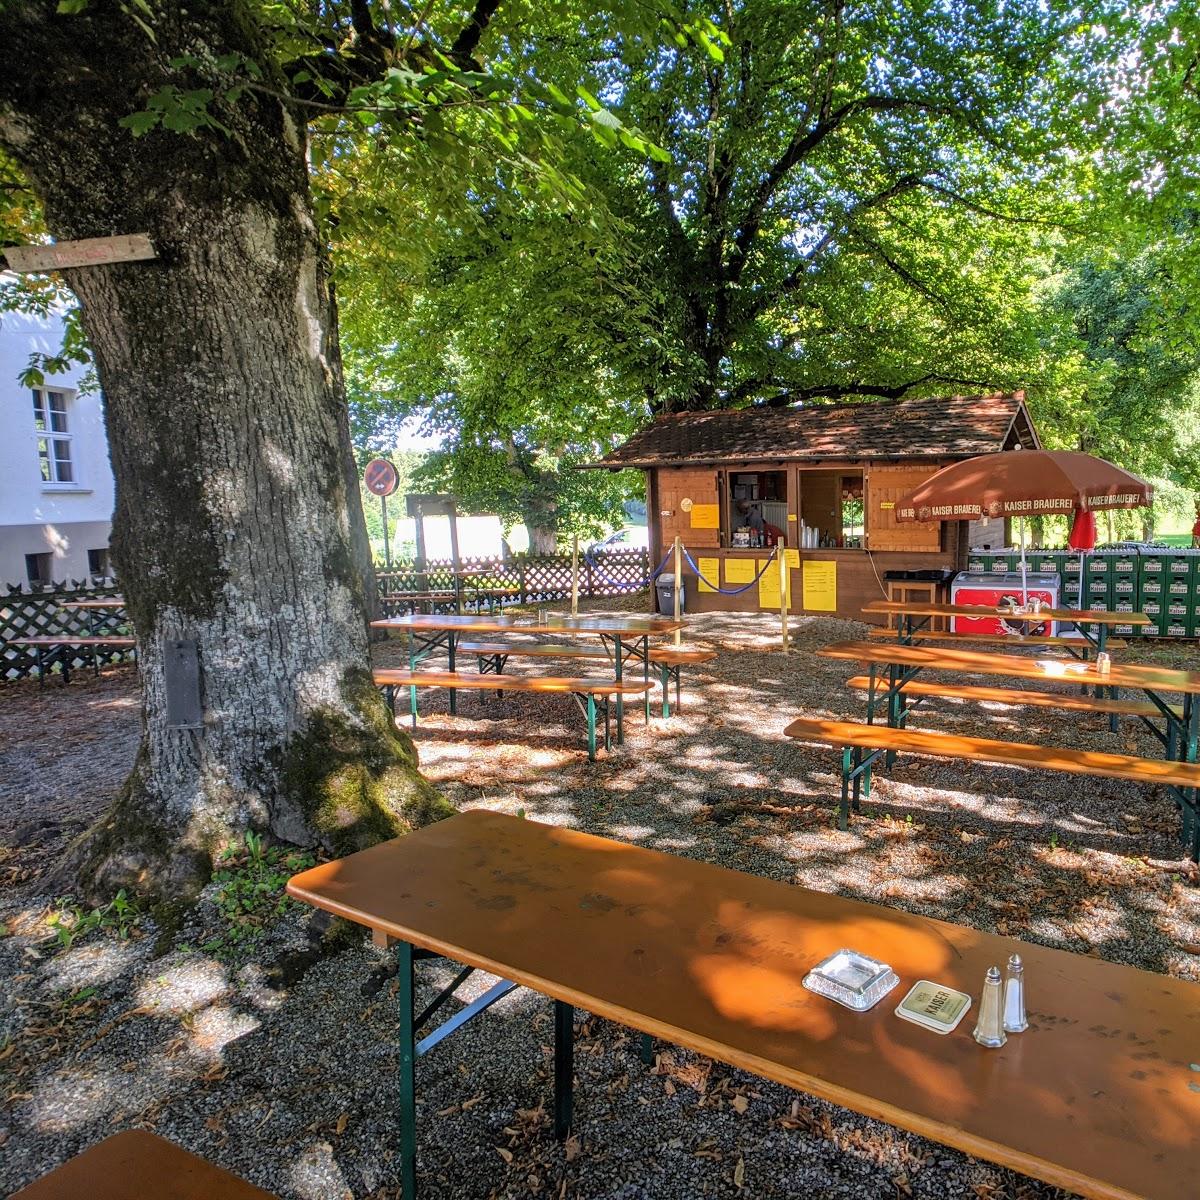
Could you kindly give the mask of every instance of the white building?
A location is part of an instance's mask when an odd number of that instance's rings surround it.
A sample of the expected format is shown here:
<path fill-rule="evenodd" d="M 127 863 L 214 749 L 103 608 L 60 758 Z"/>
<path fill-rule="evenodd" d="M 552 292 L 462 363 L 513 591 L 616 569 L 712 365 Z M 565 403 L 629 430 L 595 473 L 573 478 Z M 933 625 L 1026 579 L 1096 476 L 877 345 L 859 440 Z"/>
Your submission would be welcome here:
<path fill-rule="evenodd" d="M 108 550 L 114 501 L 114 489 L 99 391 L 83 392 L 79 388 L 87 369 L 79 367 L 46 378 L 45 386 L 33 389 L 20 385 L 19 375 L 28 365 L 30 352 L 57 353 L 61 344 L 61 322 L 18 313 L 7 313 L 0 317 L 0 585 L 71 580 L 112 574 Z"/>

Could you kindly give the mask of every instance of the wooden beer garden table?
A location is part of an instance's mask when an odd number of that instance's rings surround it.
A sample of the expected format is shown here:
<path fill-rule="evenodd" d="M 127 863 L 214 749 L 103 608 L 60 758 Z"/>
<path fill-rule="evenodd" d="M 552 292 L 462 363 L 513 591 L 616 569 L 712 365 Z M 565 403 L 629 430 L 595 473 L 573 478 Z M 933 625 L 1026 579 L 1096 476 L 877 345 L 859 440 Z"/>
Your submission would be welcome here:
<path fill-rule="evenodd" d="M 410 614 L 371 622 L 372 628 L 407 632 L 410 669 L 442 647 L 446 649 L 450 671 L 455 671 L 457 642 L 462 634 L 497 633 L 552 634 L 558 637 L 599 636 L 607 647 L 611 643 L 616 682 L 621 682 L 626 660 L 641 660 L 645 683 L 649 683 L 649 638 L 669 635 L 684 627 L 684 622 L 662 617 L 641 617 L 614 615 L 599 615 L 535 619 L 465 614 L 426 615 Z M 617 743 L 623 744 L 624 696 L 619 692 L 616 699 Z M 450 688 L 450 712 L 457 712 L 455 691 Z M 645 695 L 645 712 L 649 718 L 649 691 Z"/>
<path fill-rule="evenodd" d="M 880 668 L 887 668 L 887 688 L 880 699 L 887 704 L 889 725 L 900 725 L 899 696 L 904 685 L 924 670 L 946 671 L 961 675 L 988 675 L 1116 689 L 1124 687 L 1142 691 L 1164 718 L 1164 729 L 1160 729 L 1147 718 L 1140 718 L 1163 743 L 1168 758 L 1195 763 L 1200 722 L 1200 671 L 1113 662 L 1107 672 L 1101 672 L 1093 662 L 1065 662 L 981 651 L 886 642 L 846 641 L 829 644 L 815 651 L 822 657 L 859 662 L 868 665 L 871 681 L 867 720 L 872 722 L 875 708 L 874 679 Z M 1178 708 L 1164 699 L 1162 693 L 1182 694 L 1182 706 Z"/>
<path fill-rule="evenodd" d="M 1108 1200 L 1196 1200 L 1200 1129 L 1200 985 L 1179 980 L 519 818 L 478 809 L 295 876 L 287 886 L 291 896 L 399 940 L 401 1178 L 405 1200 L 416 1197 L 416 1059 L 516 985 L 526 986 L 555 1000 L 555 1131 L 562 1139 L 571 1127 L 573 1006 L 1083 1195 Z M 1030 1027 L 999 1049 L 984 1049 L 973 1040 L 974 1008 L 948 1036 L 896 1018 L 893 1010 L 916 980 L 926 979 L 979 996 L 986 970 L 1017 951 L 1024 958 Z M 855 1013 L 800 986 L 806 971 L 840 948 L 852 948 L 891 964 L 901 983 L 869 1012 Z M 469 968 L 418 1016 L 414 1009 L 414 963 L 428 957 L 447 957 Z M 474 967 L 497 974 L 502 981 L 419 1041 L 417 1033 Z"/>
<path fill-rule="evenodd" d="M 1038 624 L 1048 620 L 1073 623 L 1078 628 L 1082 638 L 1098 652 L 1105 651 L 1109 626 L 1118 625 L 1148 626 L 1152 622 L 1143 613 L 1044 608 L 1037 613 L 1015 613 L 997 606 L 981 605 L 960 605 L 936 602 L 874 600 L 865 605 L 862 610 L 864 614 L 893 616 L 897 618 L 897 641 L 910 642 L 935 617 L 979 619 L 1000 618 L 1013 623 Z M 1095 626 L 1095 633 L 1090 632 L 1087 626 Z"/>
<path fill-rule="evenodd" d="M 125 600 L 120 597 L 105 597 L 88 600 L 63 602 L 60 606 L 64 609 L 84 611 L 87 615 L 90 634 L 97 635 L 104 631 L 98 623 L 104 613 L 114 613 L 126 609 Z M 109 620 L 109 630 L 119 628 L 125 622 Z"/>
<path fill-rule="evenodd" d="M 9 1200 L 277 1200 L 273 1195 L 152 1133 L 133 1128 L 106 1138 L 11 1196 Z"/>

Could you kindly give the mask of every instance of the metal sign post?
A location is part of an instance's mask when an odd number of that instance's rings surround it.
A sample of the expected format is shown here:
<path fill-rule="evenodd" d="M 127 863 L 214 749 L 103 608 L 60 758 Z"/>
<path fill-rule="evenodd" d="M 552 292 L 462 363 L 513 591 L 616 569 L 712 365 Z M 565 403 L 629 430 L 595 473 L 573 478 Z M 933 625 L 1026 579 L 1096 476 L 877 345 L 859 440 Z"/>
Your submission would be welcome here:
<path fill-rule="evenodd" d="M 376 458 L 369 461 L 364 470 L 364 486 L 373 494 L 380 496 L 386 568 L 390 570 L 391 566 L 386 497 L 397 490 L 399 481 L 398 472 L 391 462 L 382 458 Z"/>

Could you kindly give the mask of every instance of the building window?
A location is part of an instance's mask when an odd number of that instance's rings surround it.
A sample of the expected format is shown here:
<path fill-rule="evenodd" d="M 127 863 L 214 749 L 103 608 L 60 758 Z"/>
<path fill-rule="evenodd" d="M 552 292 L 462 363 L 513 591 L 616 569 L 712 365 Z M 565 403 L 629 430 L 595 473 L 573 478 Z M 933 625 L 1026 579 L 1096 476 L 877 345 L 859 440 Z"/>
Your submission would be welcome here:
<path fill-rule="evenodd" d="M 787 531 L 787 476 L 785 471 L 731 471 L 728 476 L 728 527 L 725 531 L 727 544 L 734 546 L 759 546 L 772 544 Z"/>
<path fill-rule="evenodd" d="M 50 552 L 25 554 L 26 571 L 28 583 L 36 585 L 41 584 L 47 585 L 51 583 L 51 564 L 52 556 Z"/>
<path fill-rule="evenodd" d="M 802 545 L 813 547 L 859 549 L 864 547 L 865 521 L 863 479 L 862 471 L 806 470 L 801 473 L 800 504 Z"/>
<path fill-rule="evenodd" d="M 88 549 L 87 553 L 88 559 L 88 570 L 90 575 L 100 577 L 106 577 L 110 574 L 109 557 L 109 550 L 106 548 Z"/>
<path fill-rule="evenodd" d="M 42 388 L 33 388 L 32 393 L 35 429 L 37 436 L 40 473 L 43 484 L 72 484 L 76 483 L 72 454 L 72 437 L 68 423 L 68 392 Z"/>

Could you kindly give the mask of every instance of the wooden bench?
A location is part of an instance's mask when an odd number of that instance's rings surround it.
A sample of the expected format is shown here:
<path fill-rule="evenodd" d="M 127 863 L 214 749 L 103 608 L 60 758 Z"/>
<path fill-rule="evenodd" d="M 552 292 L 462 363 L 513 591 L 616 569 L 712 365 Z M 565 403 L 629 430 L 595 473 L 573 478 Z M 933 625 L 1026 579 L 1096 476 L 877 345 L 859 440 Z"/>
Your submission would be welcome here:
<path fill-rule="evenodd" d="M 137 648 L 135 638 L 123 635 L 101 636 L 40 635 L 5 639 L 4 645 L 33 647 L 40 686 L 44 684 L 46 670 L 57 661 L 61 667 L 64 684 L 69 683 L 70 668 L 75 655 L 66 653 L 68 649 L 82 647 L 91 649 L 90 657 L 94 674 L 100 673 L 96 650 L 102 647 L 125 650 Z"/>
<path fill-rule="evenodd" d="M 417 1197 L 417 1132 L 436 1106 L 416 1104 L 419 1086 L 453 1072 L 453 1062 L 436 1061 L 446 1023 L 425 1034 L 418 1025 L 433 1005 L 420 987 L 427 960 L 441 958 L 493 973 L 552 999 L 554 1052 L 553 1125 L 560 1139 L 572 1128 L 573 1007 L 1085 1196 L 1107 1200 L 1196 1200 L 1199 1095 L 1191 1087 L 1200 1039 L 1200 984 L 632 845 L 477 809 L 297 875 L 288 884 L 289 895 L 397 940 L 399 1163 L 405 1200 Z M 983 1049 L 972 1039 L 976 1008 L 945 1037 L 895 1017 L 895 1008 L 915 981 L 926 979 L 979 996 L 986 970 L 1017 952 L 1025 962 L 1031 1026 L 998 1050 Z M 803 988 L 806 971 L 843 946 L 888 962 L 900 985 L 868 1012 L 853 1012 Z M 632 1092 L 608 1097 L 594 1087 L 584 1097 L 589 1125 L 621 1108 L 637 1112 Z M 456 1190 L 425 1155 L 429 1196 Z M 462 1068 L 464 1096 L 480 1090 L 483 1071 L 468 1060 Z M 533 1006 L 520 1005 L 484 1035 L 500 1036 L 512 1021 L 527 1022 Z M 747 1173 L 747 1189 L 757 1196 L 770 1188 Z M 584 1156 L 598 1147 L 585 1136 Z"/>
<path fill-rule="evenodd" d="M 1086 655 L 1092 648 L 1085 639 L 1059 636 L 1032 636 L 1010 635 L 972 634 L 918 630 L 911 635 L 913 642 L 931 642 L 966 645 L 1000 645 L 1014 648 L 1065 647 L 1081 651 Z M 868 632 L 868 638 L 897 641 L 900 635 L 896 629 L 873 627 Z M 1125 649 L 1128 644 L 1124 638 L 1107 638 L 1106 649 Z"/>
<path fill-rule="evenodd" d="M 909 753 L 933 757 L 1057 771 L 1086 776 L 1110 778 L 1168 787 L 1185 814 L 1185 830 L 1190 830 L 1192 858 L 1200 857 L 1200 824 L 1196 819 L 1196 789 L 1200 788 L 1200 764 L 1167 759 L 1149 759 L 1128 755 L 1031 744 L 822 719 L 798 718 L 785 728 L 786 735 L 798 740 L 829 745 L 842 750 L 842 769 L 839 829 L 847 829 L 851 805 L 858 811 L 860 783 L 874 760 L 884 753 Z"/>
<path fill-rule="evenodd" d="M 605 648 L 532 642 L 462 642 L 458 648 L 461 652 L 478 655 L 481 674 L 491 668 L 497 675 L 503 672 L 504 663 L 508 657 L 545 657 L 575 659 L 611 660 L 611 656 Z M 670 683 L 674 681 L 677 708 L 681 709 L 681 670 L 684 665 L 701 664 L 714 660 L 717 652 L 700 648 L 656 646 L 648 650 L 648 660 L 658 668 L 662 690 L 662 717 L 670 717 Z"/>
<path fill-rule="evenodd" d="M 108 1137 L 11 1196 L 11 1200 L 147 1200 L 150 1196 L 157 1200 L 276 1200 L 273 1195 L 255 1186 L 156 1135 L 143 1130 L 128 1130 Z"/>
<path fill-rule="evenodd" d="M 910 680 L 898 689 L 905 695 L 938 698 L 958 699 L 976 702 L 991 702 L 1016 706 L 1024 705 L 1068 710 L 1154 718 L 1160 715 L 1159 709 L 1152 702 L 1129 699 L 1058 693 L 1025 689 L 1014 689 L 980 685 L 943 683 Z M 846 685 L 853 690 L 868 691 L 886 681 L 861 675 L 850 679 Z M 1176 707 L 1174 711 L 1181 716 L 1181 710 Z"/>
<path fill-rule="evenodd" d="M 602 710 L 604 721 L 604 746 L 607 751 L 611 747 L 609 713 L 611 696 L 620 695 L 638 695 L 647 692 L 651 685 L 641 680 L 624 680 L 618 683 L 613 679 L 541 676 L 504 676 L 501 686 L 497 688 L 498 680 L 483 674 L 474 675 L 458 672 L 377 668 L 372 672 L 376 686 L 383 688 L 390 708 L 395 711 L 395 688 L 409 687 L 412 720 L 415 728 L 417 716 L 416 690 L 423 687 L 456 690 L 496 691 L 572 695 L 581 705 L 587 719 L 589 760 L 595 760 L 597 735 L 596 719 L 598 702 Z"/>

